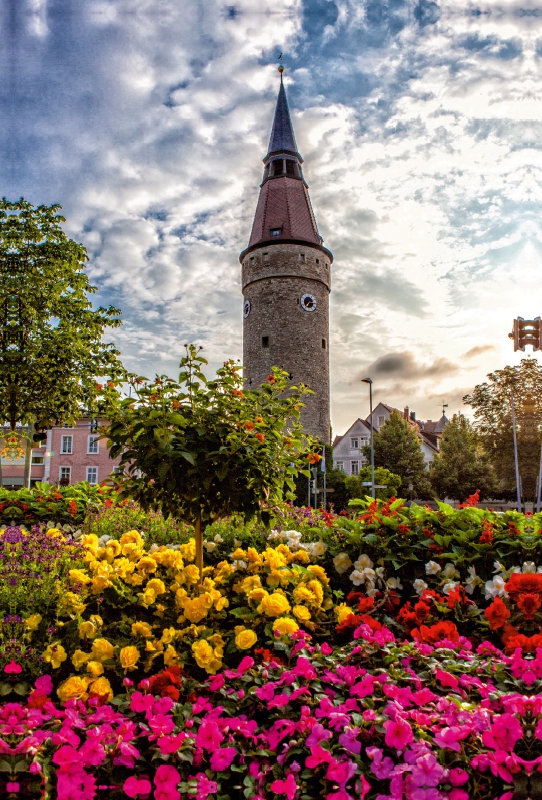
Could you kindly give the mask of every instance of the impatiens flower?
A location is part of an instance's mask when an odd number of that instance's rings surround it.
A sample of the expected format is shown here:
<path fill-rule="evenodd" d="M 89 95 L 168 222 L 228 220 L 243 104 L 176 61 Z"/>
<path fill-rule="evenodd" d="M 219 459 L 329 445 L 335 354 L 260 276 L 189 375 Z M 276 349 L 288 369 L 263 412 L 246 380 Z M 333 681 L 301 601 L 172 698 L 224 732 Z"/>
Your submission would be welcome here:
<path fill-rule="evenodd" d="M 457 678 L 448 672 L 440 669 L 436 670 L 436 677 L 443 687 L 456 689 L 459 684 L 459 682 Z"/>
<path fill-rule="evenodd" d="M 204 773 L 198 773 L 196 777 L 197 779 L 197 800 L 205 800 L 209 795 L 217 792 L 218 787 L 216 782 L 208 779 Z"/>
<path fill-rule="evenodd" d="M 467 772 L 463 769 L 456 767 L 457 768 L 450 769 L 448 775 L 448 781 L 451 785 L 455 787 L 460 786 L 467 782 L 469 777 Z"/>
<path fill-rule="evenodd" d="M 515 715 L 506 713 L 499 716 L 489 730 L 484 731 L 482 735 L 482 742 L 487 747 L 508 752 L 512 751 L 517 741 L 523 737 L 523 730 L 519 721 Z"/>
<path fill-rule="evenodd" d="M 413 733 L 409 723 L 399 718 L 395 720 L 388 720 L 383 724 L 386 732 L 385 737 L 385 742 L 387 746 L 400 750 L 404 750 L 406 746 L 413 741 Z"/>
<path fill-rule="evenodd" d="M 224 737 L 215 721 L 211 720 L 204 720 L 201 725 L 196 736 L 196 745 L 201 748 L 213 752 L 218 748 Z"/>
<path fill-rule="evenodd" d="M 294 800 L 297 789 L 297 785 L 293 774 L 291 772 L 285 780 L 275 780 L 270 787 L 271 791 L 277 794 L 285 794 L 287 799 L 288 800 Z"/>
<path fill-rule="evenodd" d="M 123 788 L 126 795 L 131 798 L 141 797 L 150 794 L 152 787 L 150 781 L 145 778 L 141 779 L 131 775 L 123 784 Z"/>
<path fill-rule="evenodd" d="M 343 789 L 345 785 L 355 773 L 357 768 L 355 763 L 348 761 L 342 761 L 340 762 L 336 761 L 329 764 L 326 774 L 327 779 L 336 783 Z"/>
<path fill-rule="evenodd" d="M 237 753 L 236 747 L 226 747 L 215 751 L 211 756 L 210 761 L 210 766 L 213 771 L 222 772 L 229 768 Z"/>
<path fill-rule="evenodd" d="M 440 731 L 435 734 L 434 740 L 438 747 L 453 750 L 457 752 L 461 751 L 460 741 L 465 738 L 470 734 L 470 730 L 466 728 L 463 729 L 457 726 L 452 726 L 448 727 L 445 727 Z"/>

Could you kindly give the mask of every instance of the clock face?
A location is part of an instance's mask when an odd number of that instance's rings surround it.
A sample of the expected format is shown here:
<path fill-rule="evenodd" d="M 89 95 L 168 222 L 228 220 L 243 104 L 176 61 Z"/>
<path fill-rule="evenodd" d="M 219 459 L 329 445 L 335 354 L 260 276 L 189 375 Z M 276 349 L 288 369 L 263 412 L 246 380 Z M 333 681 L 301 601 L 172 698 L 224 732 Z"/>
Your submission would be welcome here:
<path fill-rule="evenodd" d="M 316 299 L 310 294 L 304 294 L 301 299 L 300 303 L 303 310 L 309 312 L 314 312 L 317 306 Z"/>
<path fill-rule="evenodd" d="M 251 309 L 251 304 L 249 300 L 245 300 L 243 307 L 243 315 L 245 319 L 249 316 Z"/>

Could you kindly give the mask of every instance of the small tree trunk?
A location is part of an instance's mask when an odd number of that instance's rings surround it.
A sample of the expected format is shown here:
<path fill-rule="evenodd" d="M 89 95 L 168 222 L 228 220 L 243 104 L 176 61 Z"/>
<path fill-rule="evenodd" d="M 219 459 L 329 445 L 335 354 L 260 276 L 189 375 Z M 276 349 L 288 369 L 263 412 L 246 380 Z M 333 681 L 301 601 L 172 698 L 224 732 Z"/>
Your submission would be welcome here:
<path fill-rule="evenodd" d="M 28 425 L 28 436 L 27 447 L 25 456 L 24 479 L 24 484 L 25 488 L 30 489 L 31 487 L 31 475 L 32 455 L 33 435 L 36 429 L 33 422 Z"/>
<path fill-rule="evenodd" d="M 196 555 L 196 565 L 199 570 L 199 579 L 200 585 L 203 581 L 203 542 L 202 525 L 201 514 L 199 514 L 195 523 L 195 533 Z"/>

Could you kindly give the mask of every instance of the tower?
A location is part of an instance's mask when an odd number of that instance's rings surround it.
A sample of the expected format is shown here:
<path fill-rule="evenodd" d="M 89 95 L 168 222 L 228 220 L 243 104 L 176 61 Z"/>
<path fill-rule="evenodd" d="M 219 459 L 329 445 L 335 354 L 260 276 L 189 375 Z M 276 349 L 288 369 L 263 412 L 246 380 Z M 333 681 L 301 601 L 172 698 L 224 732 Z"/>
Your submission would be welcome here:
<path fill-rule="evenodd" d="M 317 227 L 302 169 L 303 160 L 298 151 L 282 78 L 283 69 L 279 68 L 281 81 L 267 155 L 263 158 L 264 172 L 249 245 L 239 256 L 242 267 L 243 313 L 243 360 L 245 380 L 254 388 L 265 381 L 274 365 L 289 372 L 294 384 L 307 383 L 315 394 L 305 396 L 301 419 L 305 430 L 327 444 L 330 438 L 329 359 L 329 305 L 331 252 L 323 246 Z"/>

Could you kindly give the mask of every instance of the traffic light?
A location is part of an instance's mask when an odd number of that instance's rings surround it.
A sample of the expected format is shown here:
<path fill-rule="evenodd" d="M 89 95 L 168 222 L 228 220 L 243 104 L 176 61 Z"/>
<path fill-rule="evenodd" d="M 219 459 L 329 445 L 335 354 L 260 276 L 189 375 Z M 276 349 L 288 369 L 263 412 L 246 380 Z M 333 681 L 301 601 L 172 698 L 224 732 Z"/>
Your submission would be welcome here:
<path fill-rule="evenodd" d="M 533 320 L 524 320 L 521 316 L 513 320 L 513 331 L 509 334 L 509 338 L 514 340 L 514 351 L 522 350 L 524 353 L 526 345 L 531 345 L 534 351 L 542 350 L 542 322 L 541 317 L 537 317 Z"/>

